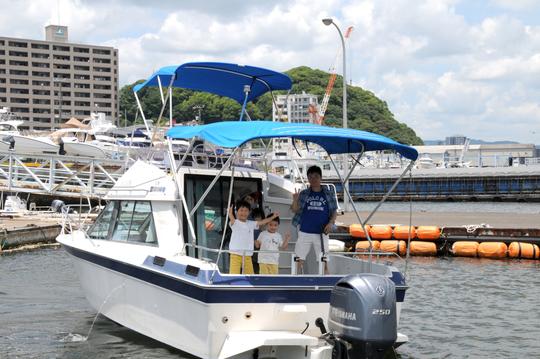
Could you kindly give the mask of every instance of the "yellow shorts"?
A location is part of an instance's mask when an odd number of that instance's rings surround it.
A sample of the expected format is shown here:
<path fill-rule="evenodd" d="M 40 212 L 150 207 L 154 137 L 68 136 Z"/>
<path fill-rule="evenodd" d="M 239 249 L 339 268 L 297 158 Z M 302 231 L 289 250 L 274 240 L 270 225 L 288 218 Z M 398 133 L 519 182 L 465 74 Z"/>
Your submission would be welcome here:
<path fill-rule="evenodd" d="M 278 274 L 278 266 L 277 264 L 273 264 L 259 263 L 259 273 L 262 274 Z"/>
<path fill-rule="evenodd" d="M 254 274 L 253 264 L 251 256 L 243 256 L 234 254 L 230 254 L 230 269 L 229 274 L 241 274 L 241 270 L 243 266 L 243 274 Z"/>

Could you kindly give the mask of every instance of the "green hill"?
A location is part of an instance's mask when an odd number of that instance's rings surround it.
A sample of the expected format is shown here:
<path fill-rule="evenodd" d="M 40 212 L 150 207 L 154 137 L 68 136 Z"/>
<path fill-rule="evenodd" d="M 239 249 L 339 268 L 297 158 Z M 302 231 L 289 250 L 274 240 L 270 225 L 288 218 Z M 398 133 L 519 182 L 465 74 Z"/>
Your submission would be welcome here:
<path fill-rule="evenodd" d="M 348 85 L 347 89 L 348 99 L 348 124 L 349 128 L 359 129 L 384 135 L 405 144 L 419 145 L 423 143 L 413 130 L 406 125 L 397 121 L 389 109 L 386 103 L 378 98 L 371 92 L 355 86 Z M 238 119 L 241 106 L 235 101 L 214 95 L 182 89 L 173 89 L 173 117 L 182 121 L 189 121 L 194 119 L 199 111 L 193 107 L 202 105 L 201 116 L 204 122 L 212 122 L 222 120 L 234 120 Z M 304 91 L 318 96 L 321 102 L 325 91 L 329 76 L 326 72 L 303 66 L 285 72 L 293 79 L 293 87 L 290 93 L 300 93 Z M 343 84 L 342 77 L 338 75 L 325 117 L 325 124 L 331 126 L 341 126 L 342 112 L 342 98 Z M 147 118 L 158 118 L 161 106 L 161 102 L 158 90 L 154 88 L 142 89 L 139 96 Z M 127 124 L 132 124 L 137 111 L 132 87 L 143 80 L 124 86 L 120 91 L 120 112 L 127 115 Z M 255 103 L 248 104 L 248 111 L 252 119 L 271 119 L 272 114 L 271 95 L 267 93 L 259 98 Z M 164 122 L 168 117 L 168 109 L 166 112 Z"/>

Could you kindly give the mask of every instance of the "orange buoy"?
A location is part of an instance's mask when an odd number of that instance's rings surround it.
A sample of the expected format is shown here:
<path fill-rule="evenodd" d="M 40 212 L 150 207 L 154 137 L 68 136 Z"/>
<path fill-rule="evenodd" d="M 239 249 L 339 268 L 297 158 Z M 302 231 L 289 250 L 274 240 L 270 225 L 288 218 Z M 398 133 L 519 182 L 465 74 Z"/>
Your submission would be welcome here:
<path fill-rule="evenodd" d="M 363 229 L 361 224 L 351 224 L 349 227 L 349 233 L 352 237 L 359 238 L 366 238 L 366 234 Z M 366 231 L 369 231 L 371 226 L 366 224 L 365 227 Z"/>
<path fill-rule="evenodd" d="M 357 252 L 367 251 L 369 248 L 369 241 L 365 240 L 367 241 L 359 241 L 357 242 L 355 247 Z M 374 240 L 372 242 L 372 250 L 379 250 L 380 248 L 380 241 Z"/>
<path fill-rule="evenodd" d="M 456 241 L 452 246 L 452 253 L 457 256 L 470 257 L 477 257 L 479 243 L 474 241 Z"/>
<path fill-rule="evenodd" d="M 536 259 L 540 258 L 540 251 L 538 245 L 528 243 L 512 242 L 508 248 L 508 253 L 509 257 L 514 258 Z"/>
<path fill-rule="evenodd" d="M 418 226 L 416 232 L 417 238 L 423 240 L 436 240 L 440 238 L 440 236 L 441 232 L 439 227 L 435 226 Z"/>
<path fill-rule="evenodd" d="M 373 225 L 369 230 L 370 238 L 375 239 L 388 240 L 392 238 L 392 227 L 388 225 Z"/>
<path fill-rule="evenodd" d="M 396 226 L 393 231 L 393 237 L 396 239 L 408 240 L 409 238 L 409 226 Z M 413 225 L 410 229 L 410 238 L 412 239 L 416 238 L 416 229 Z"/>
<path fill-rule="evenodd" d="M 401 255 L 407 254 L 406 253 L 406 242 L 402 240 L 382 240 L 380 244 L 380 250 L 384 252 L 390 252 L 397 253 Z"/>
<path fill-rule="evenodd" d="M 411 241 L 410 244 L 410 254 L 412 255 L 425 256 L 435 256 L 437 253 L 437 249 L 436 244 L 432 242 L 418 241 Z"/>
<path fill-rule="evenodd" d="M 507 245 L 502 242 L 484 242 L 479 244 L 478 249 L 478 253 L 479 257 L 488 258 L 505 258 L 507 253 Z"/>

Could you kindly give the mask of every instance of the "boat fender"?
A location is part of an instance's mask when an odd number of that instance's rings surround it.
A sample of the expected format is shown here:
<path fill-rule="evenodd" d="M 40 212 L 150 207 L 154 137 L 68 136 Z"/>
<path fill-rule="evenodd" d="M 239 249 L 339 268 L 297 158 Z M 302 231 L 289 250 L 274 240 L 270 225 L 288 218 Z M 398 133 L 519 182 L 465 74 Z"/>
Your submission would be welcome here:
<path fill-rule="evenodd" d="M 397 253 L 400 255 L 402 255 L 406 254 L 406 242 L 402 240 L 385 240 L 380 242 L 380 250 L 384 252 L 388 252 Z"/>
<path fill-rule="evenodd" d="M 508 248 L 508 253 L 509 257 L 513 258 L 536 259 L 540 256 L 537 244 L 516 242 L 512 242 Z"/>
<path fill-rule="evenodd" d="M 388 225 L 373 225 L 369 230 L 370 238 L 375 239 L 388 240 L 392 238 L 392 227 Z"/>
<path fill-rule="evenodd" d="M 479 243 L 475 241 L 457 241 L 453 243 L 451 252 L 456 256 L 471 257 L 476 257 L 477 255 Z"/>
<path fill-rule="evenodd" d="M 394 239 L 404 240 L 408 240 L 409 238 L 409 226 L 396 226 L 393 231 L 393 235 Z M 410 226 L 410 236 L 411 240 L 416 238 L 416 229 L 414 226 Z"/>
<path fill-rule="evenodd" d="M 479 257 L 486 258 L 492 258 L 494 259 L 505 258 L 507 254 L 507 249 L 508 251 L 507 245 L 503 242 L 484 242 L 479 244 L 478 253 Z"/>
<path fill-rule="evenodd" d="M 363 241 L 358 241 L 355 246 L 355 251 L 358 252 L 365 252 L 369 250 L 369 245 L 370 245 L 369 241 L 365 240 Z M 371 241 L 372 245 L 372 250 L 379 250 L 380 248 L 380 241 L 374 240 Z"/>
<path fill-rule="evenodd" d="M 363 229 L 361 224 L 351 224 L 349 227 L 349 232 L 350 236 L 357 238 L 366 238 L 366 234 Z M 368 233 L 371 227 L 371 226 L 367 224 L 365 224 L 365 228 Z"/>
<path fill-rule="evenodd" d="M 410 244 L 410 251 L 411 255 L 424 256 L 436 256 L 437 252 L 437 248 L 436 244 L 432 242 L 420 241 L 411 241 Z"/>
<path fill-rule="evenodd" d="M 416 229 L 417 238 L 421 240 L 436 240 L 440 238 L 441 232 L 440 228 L 437 226 L 418 226 L 417 231 Z"/>

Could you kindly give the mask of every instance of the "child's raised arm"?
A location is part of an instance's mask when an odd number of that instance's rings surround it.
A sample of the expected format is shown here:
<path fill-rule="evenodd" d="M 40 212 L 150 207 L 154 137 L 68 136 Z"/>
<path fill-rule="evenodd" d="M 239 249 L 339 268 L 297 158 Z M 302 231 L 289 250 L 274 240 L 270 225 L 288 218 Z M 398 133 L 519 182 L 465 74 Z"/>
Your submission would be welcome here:
<path fill-rule="evenodd" d="M 257 225 L 260 227 L 265 225 L 272 221 L 275 218 L 279 216 L 279 213 L 277 212 L 273 212 L 272 215 L 264 219 L 259 220 L 257 221 Z"/>
<path fill-rule="evenodd" d="M 234 212 L 232 204 L 230 208 L 229 206 L 229 221 L 230 225 L 234 225 L 236 218 L 235 220 Z"/>
<path fill-rule="evenodd" d="M 291 236 L 290 232 L 288 232 L 285 234 L 285 238 L 280 248 L 281 249 L 283 250 L 286 249 L 290 240 Z"/>
<path fill-rule="evenodd" d="M 262 233 L 263 232 L 259 233 L 258 237 L 255 241 L 255 246 L 258 250 L 261 246 L 261 240 L 258 238 L 261 238 Z"/>

